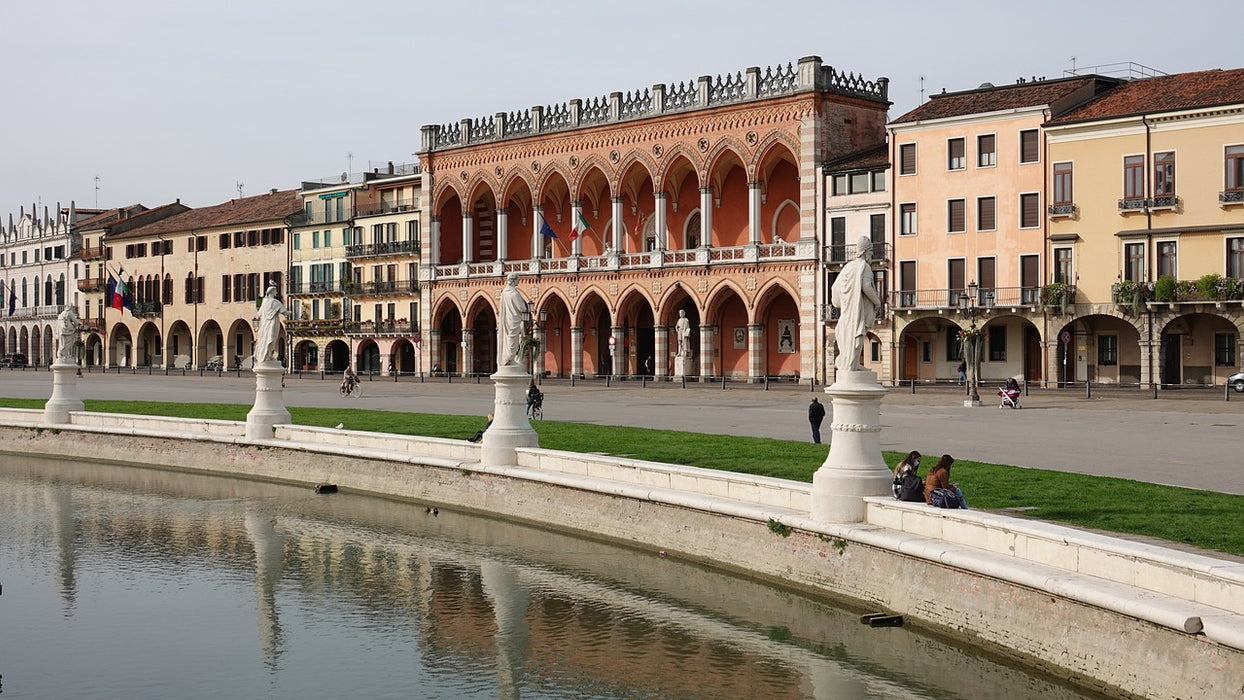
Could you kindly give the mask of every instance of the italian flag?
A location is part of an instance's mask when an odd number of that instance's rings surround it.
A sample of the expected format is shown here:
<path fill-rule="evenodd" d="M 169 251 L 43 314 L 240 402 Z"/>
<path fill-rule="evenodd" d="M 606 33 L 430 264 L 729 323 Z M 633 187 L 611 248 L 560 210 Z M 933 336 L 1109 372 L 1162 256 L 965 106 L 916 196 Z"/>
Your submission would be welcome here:
<path fill-rule="evenodd" d="M 569 238 L 573 241 L 588 230 L 591 228 L 583 215 L 582 211 L 579 211 L 571 233 Z"/>

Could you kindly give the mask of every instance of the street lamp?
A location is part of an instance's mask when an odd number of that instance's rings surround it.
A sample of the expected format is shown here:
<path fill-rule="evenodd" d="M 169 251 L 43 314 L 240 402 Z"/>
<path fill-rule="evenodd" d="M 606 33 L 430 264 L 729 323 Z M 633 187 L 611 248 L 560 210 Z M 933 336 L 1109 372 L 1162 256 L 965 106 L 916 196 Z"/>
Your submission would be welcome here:
<path fill-rule="evenodd" d="M 973 281 L 968 285 L 967 294 L 964 300 L 964 311 L 970 320 L 970 327 L 966 330 L 961 330 L 959 335 L 963 348 L 965 360 L 970 373 L 968 380 L 967 394 L 969 398 L 965 401 L 965 405 L 972 406 L 980 406 L 980 399 L 978 390 L 982 343 L 982 332 L 977 326 L 977 317 L 979 310 L 976 304 L 978 288 L 977 282 Z"/>

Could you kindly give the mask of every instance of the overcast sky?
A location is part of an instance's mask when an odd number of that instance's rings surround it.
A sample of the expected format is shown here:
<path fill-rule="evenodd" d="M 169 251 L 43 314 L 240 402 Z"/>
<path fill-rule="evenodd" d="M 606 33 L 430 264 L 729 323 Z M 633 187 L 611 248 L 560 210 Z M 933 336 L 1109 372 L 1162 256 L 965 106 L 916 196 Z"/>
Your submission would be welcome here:
<path fill-rule="evenodd" d="M 109 207 L 141 202 L 151 207 L 178 199 L 191 206 L 215 205 L 243 193 L 250 195 L 385 163 L 414 162 L 422 126 L 556 103 L 795 61 L 812 54 L 843 71 L 890 79 L 891 120 L 920 104 L 922 76 L 925 94 L 1012 83 L 1019 77 L 1059 77 L 1075 63 L 1077 68 L 1131 61 L 1168 73 L 1244 66 L 1239 34 L 1240 0 L 1117 3 L 1053 0 L 1042 3 L 893 0 L 889 2 L 681 0 L 454 2 L 354 0 L 2 0 L 0 12 L 0 217 L 36 203 Z"/>

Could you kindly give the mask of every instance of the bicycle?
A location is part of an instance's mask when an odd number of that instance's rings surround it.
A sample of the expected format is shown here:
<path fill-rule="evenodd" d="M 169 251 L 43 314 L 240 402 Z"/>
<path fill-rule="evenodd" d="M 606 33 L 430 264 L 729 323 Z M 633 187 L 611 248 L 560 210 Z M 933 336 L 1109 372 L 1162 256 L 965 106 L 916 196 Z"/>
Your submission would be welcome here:
<path fill-rule="evenodd" d="M 352 380 L 347 380 L 342 383 L 339 390 L 343 397 L 360 398 L 362 394 L 361 387 L 361 383 L 356 379 Z"/>
<path fill-rule="evenodd" d="M 534 403 L 528 406 L 527 415 L 530 420 L 542 420 L 543 416 L 542 403 Z"/>

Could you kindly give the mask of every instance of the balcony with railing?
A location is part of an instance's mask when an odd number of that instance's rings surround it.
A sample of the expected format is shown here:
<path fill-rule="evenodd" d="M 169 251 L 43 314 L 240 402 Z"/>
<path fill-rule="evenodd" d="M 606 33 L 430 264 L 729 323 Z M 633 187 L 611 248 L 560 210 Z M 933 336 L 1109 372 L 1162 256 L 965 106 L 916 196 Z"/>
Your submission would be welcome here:
<path fill-rule="evenodd" d="M 87 292 L 100 291 L 106 288 L 107 280 L 104 278 L 84 278 L 76 280 L 79 291 Z"/>
<path fill-rule="evenodd" d="M 354 337 L 419 337 L 419 327 L 417 322 L 411 322 L 406 319 L 391 320 L 347 322 L 345 328 L 346 335 Z"/>
<path fill-rule="evenodd" d="M 372 296 L 396 296 L 416 294 L 420 291 L 419 280 L 389 280 L 387 281 L 380 281 L 357 283 L 347 283 L 342 285 L 342 292 L 356 298 Z"/>
<path fill-rule="evenodd" d="M 15 308 L 13 313 L 7 316 L 7 320 L 46 320 L 56 318 L 63 309 L 63 305 L 45 305 L 35 307 Z"/>
<path fill-rule="evenodd" d="M 408 256 L 419 252 L 419 240 L 413 240 L 376 243 L 352 245 L 346 247 L 346 258 L 355 258 L 395 256 Z"/>
<path fill-rule="evenodd" d="M 334 281 L 328 282 L 287 282 L 287 292 L 292 295 L 309 295 L 338 294 L 343 292 L 343 286 L 340 282 Z"/>
<path fill-rule="evenodd" d="M 815 244 L 809 240 L 791 243 L 781 242 L 776 243 L 726 247 L 702 247 L 690 249 L 661 250 L 636 253 L 621 253 L 613 252 L 597 256 L 576 256 L 496 262 L 498 261 L 437 265 L 432 268 L 436 279 L 457 279 L 483 277 L 499 277 L 513 272 L 522 275 L 532 275 L 553 273 L 608 272 L 635 270 L 735 264 L 798 261 L 816 261 Z"/>
<path fill-rule="evenodd" d="M 964 289 L 932 289 L 900 290 L 892 293 L 891 304 L 895 310 L 912 311 L 922 310 L 933 311 L 944 311 L 968 308 L 971 305 L 978 309 L 1002 308 L 1015 309 L 1024 307 L 1035 308 L 1042 304 L 1041 286 L 1030 287 L 1006 287 L 976 288 L 974 298 L 970 296 L 971 287 Z"/>
<path fill-rule="evenodd" d="M 1244 189 L 1235 189 L 1233 190 L 1227 190 L 1219 193 L 1218 199 L 1220 206 L 1226 207 L 1227 206 L 1244 204 Z"/>
<path fill-rule="evenodd" d="M 827 245 L 823 249 L 823 261 L 832 267 L 840 266 L 854 259 L 856 247 L 854 244 Z M 892 246 L 887 243 L 873 243 L 872 252 L 869 258 L 869 263 L 886 263 L 892 259 Z"/>
<path fill-rule="evenodd" d="M 97 246 L 95 247 L 84 247 L 79 250 L 79 258 L 84 261 L 103 260 L 106 255 L 106 248 L 102 246 Z"/>
<path fill-rule="evenodd" d="M 1048 205 L 1047 212 L 1051 219 L 1067 217 L 1073 217 L 1077 215 L 1078 209 L 1074 203 L 1057 203 Z"/>
<path fill-rule="evenodd" d="M 284 325 L 286 333 L 293 337 L 330 337 L 343 335 L 348 323 L 339 318 L 334 319 L 297 319 L 286 321 Z"/>
<path fill-rule="evenodd" d="M 1145 197 L 1128 197 L 1118 200 L 1118 213 L 1125 214 L 1138 212 L 1142 212 L 1146 209 L 1147 201 Z"/>
<path fill-rule="evenodd" d="M 131 310 L 133 315 L 140 318 L 157 316 L 161 313 L 162 305 L 159 301 L 149 301 L 135 302 Z"/>
<path fill-rule="evenodd" d="M 414 198 L 400 198 L 395 201 L 374 203 L 360 204 L 356 206 L 355 215 L 358 218 L 416 211 L 418 204 Z"/>

